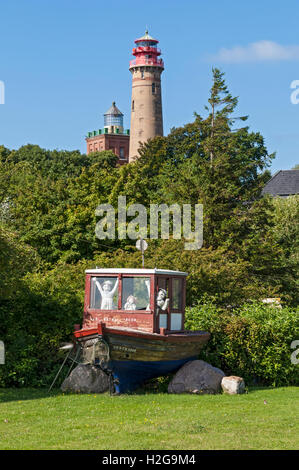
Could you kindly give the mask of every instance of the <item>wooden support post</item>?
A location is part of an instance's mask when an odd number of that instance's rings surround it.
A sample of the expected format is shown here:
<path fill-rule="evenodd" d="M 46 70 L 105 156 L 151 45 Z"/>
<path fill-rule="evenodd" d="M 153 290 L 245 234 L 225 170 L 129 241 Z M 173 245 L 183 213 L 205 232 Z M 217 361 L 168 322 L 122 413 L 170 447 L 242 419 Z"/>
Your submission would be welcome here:
<path fill-rule="evenodd" d="M 97 326 L 98 334 L 102 336 L 103 334 L 103 332 L 105 328 L 105 323 L 103 322 L 99 322 Z"/>

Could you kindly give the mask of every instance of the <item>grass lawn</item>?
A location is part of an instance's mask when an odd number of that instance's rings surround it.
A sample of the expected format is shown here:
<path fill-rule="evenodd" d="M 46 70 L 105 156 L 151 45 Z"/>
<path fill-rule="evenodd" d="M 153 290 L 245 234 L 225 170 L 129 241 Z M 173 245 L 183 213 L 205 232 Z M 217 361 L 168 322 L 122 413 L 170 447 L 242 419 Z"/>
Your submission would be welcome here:
<path fill-rule="evenodd" d="M 247 394 L 231 396 L 225 395 L 174 395 L 151 393 L 111 397 L 107 394 L 97 395 L 65 394 L 57 390 L 50 393 L 42 390 L 24 389 L 0 389 L 0 449 L 46 449 L 165 450 L 238 449 L 298 449 L 299 423 L 298 417 L 299 403 L 299 387 L 276 388 L 250 389 Z"/>

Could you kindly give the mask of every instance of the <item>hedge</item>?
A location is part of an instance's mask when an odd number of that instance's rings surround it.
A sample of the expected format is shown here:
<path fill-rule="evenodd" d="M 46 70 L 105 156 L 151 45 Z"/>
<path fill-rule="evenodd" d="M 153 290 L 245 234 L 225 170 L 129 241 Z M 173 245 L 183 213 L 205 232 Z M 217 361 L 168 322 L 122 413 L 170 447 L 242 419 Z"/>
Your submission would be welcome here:
<path fill-rule="evenodd" d="M 239 307 L 225 309 L 217 307 L 213 300 L 204 299 L 186 310 L 186 319 L 185 328 L 192 330 L 205 330 L 211 332 L 211 339 L 201 354 L 202 359 L 221 369 L 228 375 L 242 376 L 248 385 L 258 384 L 276 386 L 299 385 L 299 364 L 292 364 L 291 357 L 292 352 L 291 343 L 299 338 L 299 309 L 293 309 L 286 307 L 269 306 L 259 302 L 246 303 Z"/>

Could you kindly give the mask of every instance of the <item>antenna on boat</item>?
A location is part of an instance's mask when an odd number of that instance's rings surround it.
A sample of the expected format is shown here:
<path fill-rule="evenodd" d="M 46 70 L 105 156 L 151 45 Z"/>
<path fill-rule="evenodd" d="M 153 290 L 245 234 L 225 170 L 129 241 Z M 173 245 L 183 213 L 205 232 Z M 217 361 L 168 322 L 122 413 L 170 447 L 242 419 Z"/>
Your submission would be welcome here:
<path fill-rule="evenodd" d="M 148 245 L 146 241 L 142 238 L 141 238 L 137 240 L 136 244 L 136 248 L 141 251 L 142 257 L 142 268 L 144 268 L 144 252 L 148 247 Z"/>

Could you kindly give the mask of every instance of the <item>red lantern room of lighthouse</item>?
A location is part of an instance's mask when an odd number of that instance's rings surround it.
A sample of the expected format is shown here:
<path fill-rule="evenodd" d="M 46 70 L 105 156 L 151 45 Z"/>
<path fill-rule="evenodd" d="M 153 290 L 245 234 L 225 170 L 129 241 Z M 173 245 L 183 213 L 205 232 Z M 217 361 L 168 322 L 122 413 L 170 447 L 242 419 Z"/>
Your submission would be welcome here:
<path fill-rule="evenodd" d="M 146 31 L 145 35 L 140 38 L 135 40 L 136 47 L 133 49 L 132 53 L 136 58 L 130 61 L 130 67 L 146 65 L 164 68 L 164 64 L 163 60 L 158 58 L 161 54 L 161 50 L 157 46 L 159 41 L 155 39 L 148 35 L 148 31 Z"/>

